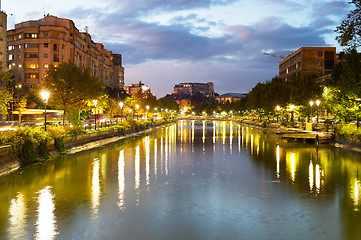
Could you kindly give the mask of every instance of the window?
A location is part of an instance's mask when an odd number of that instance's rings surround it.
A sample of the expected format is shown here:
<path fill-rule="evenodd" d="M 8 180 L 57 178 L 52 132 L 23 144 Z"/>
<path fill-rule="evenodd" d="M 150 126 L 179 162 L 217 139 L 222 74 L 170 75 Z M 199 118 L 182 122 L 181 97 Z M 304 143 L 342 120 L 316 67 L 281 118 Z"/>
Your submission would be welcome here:
<path fill-rule="evenodd" d="M 318 51 L 318 57 L 322 57 L 323 56 L 323 52 L 322 51 Z"/>
<path fill-rule="evenodd" d="M 10 51 L 14 49 L 16 47 L 12 46 L 9 46 L 8 49 Z"/>
<path fill-rule="evenodd" d="M 323 71 L 321 70 L 318 71 L 318 76 L 322 76 L 323 75 Z"/>
<path fill-rule="evenodd" d="M 13 60 L 14 59 L 14 55 L 13 54 L 9 54 L 9 61 Z"/>
<path fill-rule="evenodd" d="M 27 63 L 27 68 L 37 69 L 38 68 L 38 64 L 36 63 Z"/>
<path fill-rule="evenodd" d="M 48 53 L 44 53 L 44 58 L 48 58 Z"/>
<path fill-rule="evenodd" d="M 323 66 L 323 61 L 318 61 L 317 64 L 319 66 Z"/>
<path fill-rule="evenodd" d="M 44 37 L 48 37 L 48 33 L 44 33 Z"/>
<path fill-rule="evenodd" d="M 18 39 L 22 39 L 22 35 L 20 33 L 18 36 Z"/>
<path fill-rule="evenodd" d="M 39 44 L 35 44 L 29 43 L 31 44 L 25 44 L 25 46 L 23 47 L 28 48 L 39 48 Z"/>
<path fill-rule="evenodd" d="M 31 38 L 37 38 L 38 35 L 36 34 L 31 34 Z"/>
<path fill-rule="evenodd" d="M 44 43 L 44 48 L 48 48 L 48 43 Z"/>
<path fill-rule="evenodd" d="M 44 68 L 47 68 L 45 69 L 49 68 L 49 65 L 48 64 L 44 64 Z"/>
<path fill-rule="evenodd" d="M 58 45 L 57 44 L 53 44 L 53 49 L 54 51 L 58 51 Z"/>
<path fill-rule="evenodd" d="M 53 62 L 59 62 L 59 58 L 58 54 L 53 54 Z"/>

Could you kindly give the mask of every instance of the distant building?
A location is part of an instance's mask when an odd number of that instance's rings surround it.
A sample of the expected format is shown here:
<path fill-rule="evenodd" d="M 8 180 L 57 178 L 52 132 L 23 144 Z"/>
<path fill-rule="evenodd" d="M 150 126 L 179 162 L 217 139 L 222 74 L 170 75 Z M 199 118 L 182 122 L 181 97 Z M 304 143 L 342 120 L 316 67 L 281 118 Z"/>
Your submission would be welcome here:
<path fill-rule="evenodd" d="M 279 77 L 287 79 L 292 76 L 296 76 L 310 73 L 311 74 L 315 74 L 320 77 L 331 74 L 333 69 L 336 62 L 336 47 L 302 47 L 285 57 L 279 64 Z"/>
<path fill-rule="evenodd" d="M 74 21 L 49 15 L 41 19 L 23 22 L 15 25 L 15 29 L 7 31 L 7 64 L 8 70 L 14 73 L 15 83 L 19 83 L 31 87 L 42 84 L 50 64 L 56 66 L 61 63 L 70 61 L 80 67 L 85 68 L 89 67 L 91 70 L 91 74 L 98 77 L 101 83 L 108 87 L 115 88 L 121 88 L 124 84 L 124 69 L 122 66 L 120 54 L 114 54 L 104 48 L 103 44 L 94 42 L 91 37 L 86 27 L 85 32 L 80 32 L 75 26 Z"/>
<path fill-rule="evenodd" d="M 214 90 L 214 86 L 212 82 L 207 82 L 209 83 L 182 83 L 175 85 L 174 90 L 171 94 L 174 95 L 192 95 L 198 92 L 202 94 L 203 96 L 207 97 L 211 97 L 211 98 L 215 96 Z"/>
<path fill-rule="evenodd" d="M 7 59 L 6 53 L 7 45 L 6 41 L 7 37 L 7 15 L 5 12 L 1 11 L 0 12 L 0 71 L 6 71 Z M 1 5 L 0 6 L 0 11 L 1 9 Z M 1 4 L 1 1 L 0 3 Z"/>
<path fill-rule="evenodd" d="M 144 92 L 151 89 L 150 88 L 150 87 L 146 85 L 145 85 L 140 81 L 139 83 L 135 84 L 131 84 L 128 86 L 124 86 L 124 90 L 125 90 L 127 94 L 132 95 L 133 95 L 139 91 L 140 90 Z"/>
<path fill-rule="evenodd" d="M 225 93 L 227 94 L 220 95 L 215 97 L 219 104 L 223 104 L 228 102 L 230 103 L 237 102 L 246 97 L 246 94 L 236 93 Z"/>

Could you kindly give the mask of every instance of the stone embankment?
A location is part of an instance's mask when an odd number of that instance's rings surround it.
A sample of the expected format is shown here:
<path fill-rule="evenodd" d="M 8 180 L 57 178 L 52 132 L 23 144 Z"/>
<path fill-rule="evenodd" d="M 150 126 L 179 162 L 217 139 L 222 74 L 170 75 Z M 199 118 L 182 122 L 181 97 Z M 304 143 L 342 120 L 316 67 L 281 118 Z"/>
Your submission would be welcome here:
<path fill-rule="evenodd" d="M 66 137 L 64 138 L 64 142 L 66 150 L 66 154 L 69 155 L 79 152 L 101 147 L 108 144 L 116 142 L 122 139 L 134 137 L 152 131 L 152 130 L 163 126 L 164 125 L 159 125 L 141 131 L 135 132 L 128 132 L 124 135 L 120 135 L 116 129 L 111 129 L 93 132 L 89 132 L 81 135 Z M 21 162 L 18 155 L 18 150 L 13 146 L 8 145 L 4 146 L 0 146 L 0 176 L 11 172 L 16 170 L 21 167 Z M 49 151 L 52 158 L 56 158 L 59 154 L 55 149 L 54 144 L 54 140 L 52 140 L 47 143 L 47 148 Z"/>

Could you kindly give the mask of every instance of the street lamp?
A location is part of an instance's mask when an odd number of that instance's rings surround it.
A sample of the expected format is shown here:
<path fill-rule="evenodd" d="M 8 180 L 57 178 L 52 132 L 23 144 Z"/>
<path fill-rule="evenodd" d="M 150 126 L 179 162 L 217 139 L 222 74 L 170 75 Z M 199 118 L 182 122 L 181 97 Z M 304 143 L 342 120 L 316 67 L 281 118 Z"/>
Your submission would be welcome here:
<path fill-rule="evenodd" d="M 97 100 L 93 100 L 93 103 L 95 107 L 95 112 L 94 116 L 95 122 L 95 131 L 96 129 L 96 110 L 97 104 Z"/>
<path fill-rule="evenodd" d="M 121 122 L 123 122 L 122 118 L 123 116 L 122 115 L 123 109 L 122 111 L 124 103 L 123 102 L 119 102 L 119 105 L 121 109 Z"/>
<path fill-rule="evenodd" d="M 137 111 L 137 122 L 138 120 L 138 113 L 139 105 L 137 103 L 136 107 Z"/>
<path fill-rule="evenodd" d="M 309 103 L 311 107 L 311 112 L 309 121 L 311 119 L 312 122 L 312 107 L 314 103 L 315 102 L 311 101 Z"/>
<path fill-rule="evenodd" d="M 45 131 L 47 131 L 46 124 L 46 110 L 47 104 L 50 94 L 49 92 L 44 90 L 44 91 L 41 92 L 41 96 L 44 102 L 45 106 L 44 117 L 44 121 Z"/>
<path fill-rule="evenodd" d="M 297 108 L 293 105 L 292 105 L 289 107 L 291 111 L 291 119 L 293 126 L 294 124 L 294 109 Z"/>
<path fill-rule="evenodd" d="M 316 100 L 317 110 L 317 124 L 319 121 L 319 110 L 320 100 Z"/>
<path fill-rule="evenodd" d="M 276 105 L 276 109 L 277 115 L 276 113 L 277 119 L 277 124 L 278 122 L 279 116 L 279 112 L 281 109 L 282 108 L 278 105 L 277 107 Z"/>

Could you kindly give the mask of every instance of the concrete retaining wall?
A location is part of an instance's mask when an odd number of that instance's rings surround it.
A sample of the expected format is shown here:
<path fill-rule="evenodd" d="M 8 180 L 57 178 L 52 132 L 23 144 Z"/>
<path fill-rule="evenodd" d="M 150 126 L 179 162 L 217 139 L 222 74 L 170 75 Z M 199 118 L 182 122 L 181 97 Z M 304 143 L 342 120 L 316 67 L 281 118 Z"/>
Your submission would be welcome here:
<path fill-rule="evenodd" d="M 0 146 L 0 175 L 4 174 L 17 169 L 21 166 L 20 162 L 17 155 L 16 151 L 14 147 L 9 145 L 5 145 L 7 146 Z"/>

